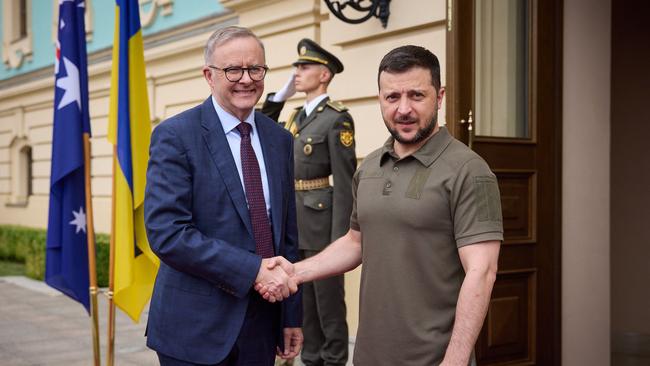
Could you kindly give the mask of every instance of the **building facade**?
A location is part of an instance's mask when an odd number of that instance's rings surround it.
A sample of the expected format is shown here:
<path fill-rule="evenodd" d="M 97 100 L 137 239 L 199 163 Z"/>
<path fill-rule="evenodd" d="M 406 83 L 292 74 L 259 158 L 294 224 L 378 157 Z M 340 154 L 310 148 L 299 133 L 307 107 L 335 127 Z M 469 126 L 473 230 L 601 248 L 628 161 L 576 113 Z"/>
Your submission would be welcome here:
<path fill-rule="evenodd" d="M 642 139 L 650 129 L 635 96 L 647 94 L 647 73 L 640 72 L 643 61 L 649 62 L 648 26 L 633 16 L 648 10 L 641 1 L 620 5 L 607 0 L 415 0 L 390 2 L 390 15 L 386 28 L 374 17 L 360 24 L 348 24 L 335 17 L 322 0 L 140 0 L 152 125 L 203 101 L 210 93 L 202 75 L 204 42 L 216 28 L 237 24 L 251 28 L 264 41 L 269 72 L 266 78 L 266 91 L 278 90 L 291 72 L 298 40 L 309 37 L 337 55 L 345 65 L 345 72 L 336 76 L 329 90 L 331 98 L 344 102 L 355 119 L 358 157 L 363 158 L 387 138 L 377 102 L 377 66 L 384 53 L 403 44 L 420 44 L 435 53 L 442 63 L 442 84 L 448 89 L 440 119 L 454 134 L 484 156 L 498 176 L 503 200 L 506 240 L 502 250 L 499 277 L 477 351 L 481 364 L 503 363 L 553 365 L 614 365 L 620 349 L 628 350 L 630 342 L 646 342 L 650 334 L 650 295 L 642 280 L 650 280 L 650 271 L 640 258 L 650 258 L 649 206 L 650 166 Z M 54 59 L 58 0 L 6 0 L 0 4 L 2 65 L 0 69 L 0 223 L 43 228 L 47 225 L 53 106 Z M 107 139 L 114 5 L 112 1 L 86 0 L 92 155 L 92 185 L 96 232 L 110 232 L 112 148 Z M 357 325 L 359 269 L 346 276 L 348 319 L 353 343 Z M 289 108 L 303 103 L 299 94 L 289 101 Z M 631 38 L 638 47 L 625 48 Z M 282 121 L 291 109 L 285 108 Z"/>

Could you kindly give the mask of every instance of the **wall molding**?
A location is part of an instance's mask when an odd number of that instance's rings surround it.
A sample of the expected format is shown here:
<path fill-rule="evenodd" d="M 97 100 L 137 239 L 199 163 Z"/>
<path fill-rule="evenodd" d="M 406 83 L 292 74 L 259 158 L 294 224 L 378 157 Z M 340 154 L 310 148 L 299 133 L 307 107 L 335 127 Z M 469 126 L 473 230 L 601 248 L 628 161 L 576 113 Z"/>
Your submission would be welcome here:
<path fill-rule="evenodd" d="M 26 35 L 21 37 L 20 32 L 20 24 L 16 23 L 20 20 L 19 0 L 5 0 L 2 14 L 3 32 L 3 43 L 2 56 L 3 62 L 7 68 L 14 69 L 18 68 L 26 61 L 31 61 L 33 52 L 33 48 L 32 19 L 31 15 L 32 9 L 32 0 L 26 0 L 27 9 L 25 23 Z"/>
<path fill-rule="evenodd" d="M 142 28 L 147 28 L 154 24 L 158 14 L 159 13 L 164 16 L 169 16 L 173 14 L 173 0 L 139 0 L 140 14 L 140 19 Z"/>

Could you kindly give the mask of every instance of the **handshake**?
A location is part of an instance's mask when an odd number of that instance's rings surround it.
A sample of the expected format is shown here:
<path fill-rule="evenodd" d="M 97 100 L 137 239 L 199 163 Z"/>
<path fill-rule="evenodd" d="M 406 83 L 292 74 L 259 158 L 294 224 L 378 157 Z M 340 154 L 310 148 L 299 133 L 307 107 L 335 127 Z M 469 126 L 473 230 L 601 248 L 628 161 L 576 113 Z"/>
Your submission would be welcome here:
<path fill-rule="evenodd" d="M 297 292 L 299 286 L 302 282 L 296 272 L 296 266 L 283 257 L 278 256 L 276 257 L 263 259 L 256 279 L 254 288 L 264 299 L 272 303 L 282 300 Z"/>

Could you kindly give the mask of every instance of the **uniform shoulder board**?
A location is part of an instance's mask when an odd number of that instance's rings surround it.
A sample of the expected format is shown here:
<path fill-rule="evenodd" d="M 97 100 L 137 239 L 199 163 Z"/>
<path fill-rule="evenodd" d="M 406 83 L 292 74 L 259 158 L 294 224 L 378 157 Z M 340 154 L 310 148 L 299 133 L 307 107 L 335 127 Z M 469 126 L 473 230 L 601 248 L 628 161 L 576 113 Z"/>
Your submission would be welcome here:
<path fill-rule="evenodd" d="M 327 105 L 338 112 L 344 112 L 348 110 L 348 108 L 339 101 L 329 101 L 328 100 Z"/>

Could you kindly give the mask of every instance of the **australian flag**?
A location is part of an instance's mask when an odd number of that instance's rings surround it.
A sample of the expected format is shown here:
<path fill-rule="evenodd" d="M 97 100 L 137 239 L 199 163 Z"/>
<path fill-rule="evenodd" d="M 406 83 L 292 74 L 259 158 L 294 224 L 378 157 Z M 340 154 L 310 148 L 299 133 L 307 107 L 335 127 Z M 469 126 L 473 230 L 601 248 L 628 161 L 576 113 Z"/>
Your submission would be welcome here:
<path fill-rule="evenodd" d="M 83 0 L 59 0 L 58 40 L 56 49 L 54 107 L 52 153 L 49 211 L 46 251 L 46 268 L 45 279 L 46 283 L 79 302 L 89 311 L 89 278 L 85 192 L 83 133 L 90 133 L 88 105 L 88 84 L 87 61 L 84 18 L 85 4 Z"/>

